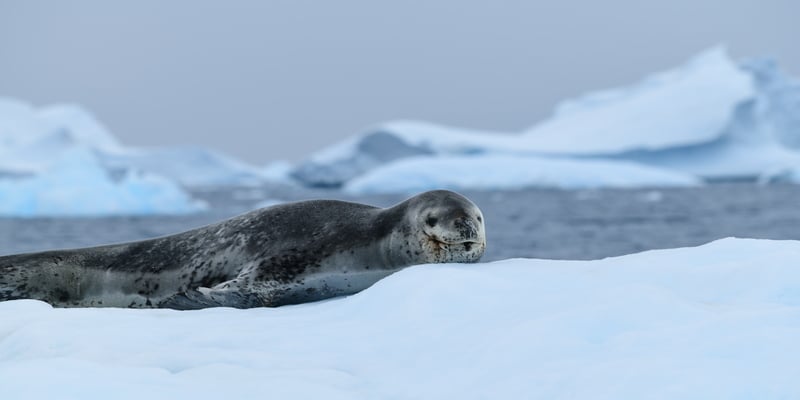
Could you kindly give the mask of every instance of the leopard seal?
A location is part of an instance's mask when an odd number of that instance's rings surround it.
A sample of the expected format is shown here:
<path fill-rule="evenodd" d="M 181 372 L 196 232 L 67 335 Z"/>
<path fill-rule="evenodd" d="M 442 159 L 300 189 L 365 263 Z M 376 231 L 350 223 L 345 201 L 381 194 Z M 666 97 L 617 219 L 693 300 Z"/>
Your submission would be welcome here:
<path fill-rule="evenodd" d="M 368 287 L 389 274 L 414 264 L 453 262 L 477 262 L 485 251 L 486 239 L 482 211 L 464 196 L 450 191 L 438 190 L 422 193 L 388 208 L 334 200 L 313 200 L 282 204 L 257 210 L 217 223 L 173 235 L 141 241 L 78 249 L 49 251 L 0 257 L 0 300 L 38 299 L 57 307 L 113 307 L 195 309 L 218 306 L 245 308 L 303 303 L 355 293 Z"/>

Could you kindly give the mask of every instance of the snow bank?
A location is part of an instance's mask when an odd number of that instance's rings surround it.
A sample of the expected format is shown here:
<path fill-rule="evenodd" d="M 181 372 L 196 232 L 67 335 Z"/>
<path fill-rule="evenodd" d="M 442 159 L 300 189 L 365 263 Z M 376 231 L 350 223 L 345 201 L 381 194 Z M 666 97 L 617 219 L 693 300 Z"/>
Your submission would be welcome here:
<path fill-rule="evenodd" d="M 125 171 L 115 178 L 108 174 L 91 151 L 77 149 L 63 153 L 47 170 L 32 176 L 19 178 L 0 179 L 0 215 L 29 217 L 38 216 L 90 216 L 120 214 L 183 214 L 204 210 L 206 205 L 193 199 L 177 185 L 165 178 L 141 172 Z"/>
<path fill-rule="evenodd" d="M 344 186 L 344 190 L 352 194 L 367 194 L 393 192 L 413 193 L 436 188 L 455 190 L 491 190 L 512 189 L 527 186 L 579 189 L 603 187 L 678 186 L 700 185 L 701 181 L 693 176 L 622 161 L 568 159 L 490 155 L 470 156 L 428 156 L 408 158 L 377 168 L 351 180 Z"/>
<path fill-rule="evenodd" d="M 729 58 L 723 48 L 717 47 L 702 53 L 676 69 L 653 75 L 630 87 L 597 92 L 561 103 L 552 117 L 519 134 L 473 131 L 413 121 L 397 121 L 384 124 L 314 155 L 291 173 L 298 180 L 312 186 L 341 186 L 374 169 L 414 157 L 445 157 L 469 155 L 484 155 L 539 158 L 545 155 L 564 159 L 625 161 L 691 175 L 704 180 L 733 179 L 756 179 L 770 171 L 800 168 L 800 83 L 781 72 L 773 62 L 758 60 L 737 64 Z M 567 187 L 577 164 L 564 162 L 569 166 L 564 172 L 552 171 L 553 176 L 562 175 L 568 180 L 562 185 Z M 484 174 L 480 171 L 463 169 L 463 181 L 470 182 L 469 175 L 475 174 L 474 181 L 480 182 Z M 516 187 L 536 185 L 540 182 L 534 177 L 521 177 Z M 640 182 L 646 186 L 660 183 Z M 382 190 L 392 191 L 387 184 Z M 587 169 L 586 175 L 595 175 Z"/>
<path fill-rule="evenodd" d="M 800 397 L 800 363 L 800 267 L 800 242 L 728 239 L 695 248 L 662 250 L 597 261 L 557 261 L 518 259 L 473 265 L 444 264 L 412 267 L 388 277 L 360 294 L 326 302 L 273 309 L 192 311 L 100 309 L 55 309 L 36 301 L 0 302 L 0 383 L 4 398 L 98 398 L 141 399 L 248 397 L 352 399 L 391 398 L 397 399 L 490 398 L 605 399 L 636 398 L 675 399 L 743 398 L 776 399 Z"/>

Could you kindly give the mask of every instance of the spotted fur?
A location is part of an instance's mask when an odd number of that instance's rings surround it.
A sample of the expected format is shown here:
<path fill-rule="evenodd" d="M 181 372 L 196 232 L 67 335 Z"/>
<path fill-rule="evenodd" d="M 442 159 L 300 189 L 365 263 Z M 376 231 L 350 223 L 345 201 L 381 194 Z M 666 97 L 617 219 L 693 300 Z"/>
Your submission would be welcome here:
<path fill-rule="evenodd" d="M 457 193 L 446 191 L 432 191 L 418 195 L 387 209 L 361 204 L 330 200 L 316 200 L 284 204 L 258 210 L 218 223 L 174 235 L 136 242 L 73 250 L 62 250 L 0 257 L 0 300 L 31 298 L 42 300 L 59 307 L 113 307 L 190 309 L 220 306 L 243 308 L 301 303 L 358 292 L 393 272 L 413 264 L 449 262 L 476 262 L 482 256 L 486 244 L 482 213 L 472 202 Z"/>

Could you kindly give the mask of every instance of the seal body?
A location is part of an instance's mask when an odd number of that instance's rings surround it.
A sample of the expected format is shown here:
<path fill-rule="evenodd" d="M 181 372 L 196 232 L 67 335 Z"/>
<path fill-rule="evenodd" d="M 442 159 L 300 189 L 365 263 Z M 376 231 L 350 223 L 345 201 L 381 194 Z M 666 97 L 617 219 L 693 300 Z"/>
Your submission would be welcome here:
<path fill-rule="evenodd" d="M 414 264 L 448 262 L 477 262 L 483 254 L 486 244 L 483 216 L 477 206 L 461 195 L 448 191 L 433 191 L 420 194 L 389 208 L 332 200 L 315 200 L 283 204 L 258 210 L 221 222 L 174 235 L 141 241 L 81 249 L 51 251 L 0 257 L 0 300 L 38 299 L 60 307 L 115 307 L 192 309 L 219 306 L 243 308 L 301 303 L 354 293 L 362 290 L 395 271 Z"/>

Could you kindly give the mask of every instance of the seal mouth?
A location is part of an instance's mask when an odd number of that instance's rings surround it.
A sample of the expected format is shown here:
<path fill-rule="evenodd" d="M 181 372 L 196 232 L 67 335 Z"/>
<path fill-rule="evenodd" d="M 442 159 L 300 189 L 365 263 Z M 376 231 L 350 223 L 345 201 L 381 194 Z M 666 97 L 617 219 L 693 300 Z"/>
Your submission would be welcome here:
<path fill-rule="evenodd" d="M 426 234 L 426 235 L 430 241 L 440 248 L 444 246 L 455 246 L 462 245 L 466 251 L 471 251 L 473 247 L 480 247 L 483 242 L 477 240 L 471 239 L 460 240 L 454 241 L 449 241 L 443 240 L 435 236 Z"/>

